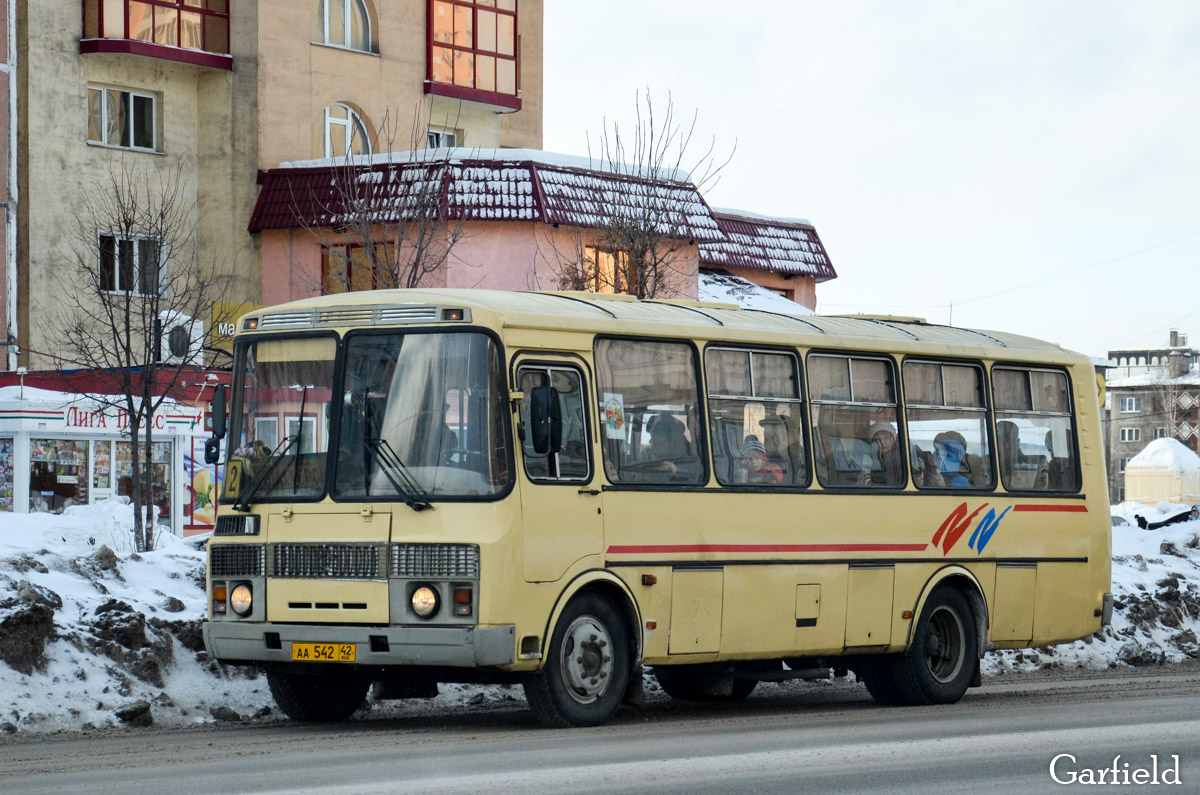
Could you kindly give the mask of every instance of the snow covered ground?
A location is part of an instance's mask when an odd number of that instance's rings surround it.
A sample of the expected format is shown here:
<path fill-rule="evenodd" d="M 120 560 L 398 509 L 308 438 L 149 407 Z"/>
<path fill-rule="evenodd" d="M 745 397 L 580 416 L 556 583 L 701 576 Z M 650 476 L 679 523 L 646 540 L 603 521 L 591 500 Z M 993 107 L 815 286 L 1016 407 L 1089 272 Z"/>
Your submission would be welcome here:
<path fill-rule="evenodd" d="M 221 720 L 279 719 L 263 678 L 241 669 L 221 666 L 208 659 L 200 642 L 199 623 L 204 613 L 203 552 L 194 543 L 163 534 L 158 549 L 137 555 L 131 546 L 132 508 L 113 501 L 70 509 L 65 516 L 0 514 L 0 732 L 47 732 L 144 724 L 177 726 Z M 1053 648 L 988 654 L 984 664 L 985 676 L 1048 667 L 1105 668 L 1116 665 L 1155 665 L 1200 656 L 1196 635 L 1200 625 L 1200 520 L 1151 531 L 1139 530 L 1133 517 L 1137 512 L 1152 522 L 1184 510 L 1185 506 L 1161 505 L 1155 510 L 1127 503 L 1112 510 L 1130 525 L 1114 527 L 1113 590 L 1117 604 L 1113 624 L 1096 637 Z M 524 701 L 519 688 L 445 685 L 436 700 L 380 703 L 371 711 L 389 715 L 431 714 L 446 709 Z M 648 675 L 647 692 L 659 690 Z"/>

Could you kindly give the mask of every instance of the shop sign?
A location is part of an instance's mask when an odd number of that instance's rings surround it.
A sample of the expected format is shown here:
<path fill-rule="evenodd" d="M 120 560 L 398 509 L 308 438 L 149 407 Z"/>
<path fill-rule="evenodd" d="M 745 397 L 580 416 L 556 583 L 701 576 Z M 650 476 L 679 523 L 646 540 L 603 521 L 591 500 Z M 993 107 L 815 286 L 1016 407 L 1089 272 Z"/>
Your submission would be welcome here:
<path fill-rule="evenodd" d="M 65 413 L 66 426 L 70 428 L 115 430 L 119 432 L 127 431 L 129 427 L 129 415 L 125 409 L 117 409 L 115 414 L 104 410 L 89 411 L 72 405 Z M 152 421 L 152 431 L 176 433 L 176 426 L 185 425 L 192 429 L 199 421 L 199 416 L 168 414 L 164 412 L 155 412 Z"/>

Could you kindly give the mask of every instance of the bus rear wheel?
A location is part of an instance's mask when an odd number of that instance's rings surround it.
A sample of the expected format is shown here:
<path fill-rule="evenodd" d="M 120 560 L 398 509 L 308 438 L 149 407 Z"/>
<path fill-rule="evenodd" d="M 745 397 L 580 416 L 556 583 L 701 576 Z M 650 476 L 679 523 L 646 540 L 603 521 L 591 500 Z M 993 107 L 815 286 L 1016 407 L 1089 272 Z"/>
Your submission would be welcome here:
<path fill-rule="evenodd" d="M 731 702 L 744 700 L 752 693 L 758 684 L 756 680 L 732 678 L 727 691 L 723 692 L 722 672 L 715 666 L 706 664 L 692 665 L 658 666 L 654 667 L 654 674 L 663 691 L 673 699 L 716 702 Z M 731 677 L 731 672 L 723 675 Z"/>
<path fill-rule="evenodd" d="M 969 686 L 979 661 L 977 627 L 967 600 L 958 589 L 940 586 L 931 593 L 919 619 L 912 644 L 908 651 L 894 659 L 892 666 L 892 679 L 896 690 L 906 703 L 915 705 L 950 704 L 960 700 Z"/>
<path fill-rule="evenodd" d="M 369 683 L 350 672 L 344 671 L 330 671 L 314 675 L 293 673 L 276 670 L 267 670 L 267 679 L 270 691 L 277 705 L 291 719 L 304 722 L 328 722 L 344 720 L 356 711 L 365 698 Z"/>
<path fill-rule="evenodd" d="M 630 676 L 630 655 L 628 631 L 622 618 L 609 599 L 596 592 L 585 592 L 572 599 L 565 608 L 552 635 L 544 668 L 524 680 L 524 691 L 531 710 L 543 725 L 554 728 L 598 726 L 604 723 L 614 714 L 622 699 Z"/>

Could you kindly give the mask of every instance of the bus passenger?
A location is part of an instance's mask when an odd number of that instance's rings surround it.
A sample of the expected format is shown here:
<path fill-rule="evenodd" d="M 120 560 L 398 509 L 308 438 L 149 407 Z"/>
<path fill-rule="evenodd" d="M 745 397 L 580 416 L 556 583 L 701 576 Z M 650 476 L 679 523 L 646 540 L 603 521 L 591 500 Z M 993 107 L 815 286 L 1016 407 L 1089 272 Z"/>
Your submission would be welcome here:
<path fill-rule="evenodd" d="M 783 483 L 783 472 L 780 466 L 769 461 L 764 445 L 755 436 L 751 435 L 746 438 L 741 451 L 741 472 L 745 473 L 742 482 L 753 484 L 776 485 Z"/>
<path fill-rule="evenodd" d="M 934 441 L 937 470 L 942 478 L 944 486 L 955 488 L 968 488 L 971 484 L 964 471 L 970 472 L 966 464 L 967 459 L 965 438 L 953 430 L 937 434 Z"/>
<path fill-rule="evenodd" d="M 900 485 L 903 481 L 903 466 L 895 434 L 890 428 L 880 428 L 871 436 L 882 465 L 882 471 L 873 474 L 872 478 L 873 482 L 891 486 Z"/>

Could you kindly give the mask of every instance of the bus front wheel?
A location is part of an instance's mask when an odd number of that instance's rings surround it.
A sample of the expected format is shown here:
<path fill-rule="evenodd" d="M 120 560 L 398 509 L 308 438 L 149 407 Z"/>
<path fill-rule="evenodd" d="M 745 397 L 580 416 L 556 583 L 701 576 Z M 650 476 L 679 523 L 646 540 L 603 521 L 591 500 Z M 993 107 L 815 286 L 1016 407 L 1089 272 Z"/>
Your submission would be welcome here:
<path fill-rule="evenodd" d="M 267 670 L 267 679 L 270 691 L 277 705 L 291 719 L 304 722 L 327 722 L 343 720 L 355 712 L 365 699 L 368 685 L 366 681 L 350 672 L 333 670 L 317 675 L 299 674 L 276 670 Z"/>
<path fill-rule="evenodd" d="M 893 684 L 905 703 L 916 705 L 951 704 L 960 700 L 969 686 L 978 664 L 978 645 L 977 628 L 968 601 L 958 589 L 943 586 L 933 591 L 928 599 L 917 624 L 912 645 L 909 650 L 895 659 L 892 668 Z"/>
<path fill-rule="evenodd" d="M 618 611 L 608 599 L 599 593 L 587 592 L 573 598 L 563 611 L 552 635 L 545 664 L 541 670 L 524 679 L 524 691 L 531 710 L 544 725 L 555 728 L 596 726 L 604 723 L 614 714 L 622 699 L 630 674 L 630 654 L 627 628 Z"/>

